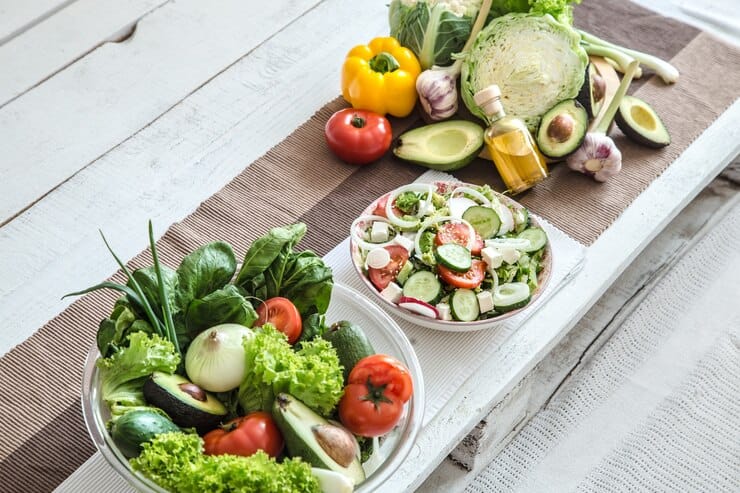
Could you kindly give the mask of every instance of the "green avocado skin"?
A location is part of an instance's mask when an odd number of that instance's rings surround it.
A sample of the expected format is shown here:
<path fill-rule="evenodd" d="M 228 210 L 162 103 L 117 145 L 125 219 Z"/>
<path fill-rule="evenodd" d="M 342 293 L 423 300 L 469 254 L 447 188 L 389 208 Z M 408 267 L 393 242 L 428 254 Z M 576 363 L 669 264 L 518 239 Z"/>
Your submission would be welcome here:
<path fill-rule="evenodd" d="M 343 368 L 345 383 L 347 380 L 350 372 L 359 361 L 368 356 L 375 354 L 373 347 L 361 327 L 348 321 L 341 321 L 333 324 L 328 331 L 324 333 L 322 337 L 330 342 L 336 351 Z"/>
<path fill-rule="evenodd" d="M 664 147 L 670 144 L 671 138 L 667 129 L 655 110 L 646 102 L 634 96 L 624 95 L 614 120 L 617 126 L 628 138 L 641 145 L 652 148 L 657 149 Z M 654 123 L 654 128 L 650 129 L 646 128 L 630 117 L 633 108 L 638 107 L 647 115 L 651 115 Z"/>

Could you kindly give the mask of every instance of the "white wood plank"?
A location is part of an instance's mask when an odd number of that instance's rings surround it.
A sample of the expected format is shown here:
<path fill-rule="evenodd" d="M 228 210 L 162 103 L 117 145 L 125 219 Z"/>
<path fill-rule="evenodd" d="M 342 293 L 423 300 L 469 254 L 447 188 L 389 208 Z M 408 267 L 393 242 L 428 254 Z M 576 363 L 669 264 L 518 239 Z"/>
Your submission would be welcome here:
<path fill-rule="evenodd" d="M 146 247 L 145 223 L 151 216 L 158 233 L 182 218 L 229 181 L 247 165 L 293 131 L 325 103 L 339 95 L 340 64 L 350 47 L 387 32 L 384 0 L 356 3 L 339 0 L 327 0 L 252 52 L 152 124 L 79 173 L 0 230 L 0 327 L 13 327 L 13 330 L 0 330 L 0 355 L 10 350 L 72 301 L 59 299 L 62 294 L 95 283 L 113 273 L 116 266 L 102 245 L 96 229 L 103 228 L 118 253 L 127 260 Z M 313 41 L 320 32 L 322 47 L 318 50 Z"/>
<path fill-rule="evenodd" d="M 170 0 L 128 0 L 124 2 L 117 0 L 79 0 L 75 2 L 0 46 L 0 85 L 0 108 L 17 97 L 107 41 L 114 41 L 132 29 L 140 18 Z"/>
<path fill-rule="evenodd" d="M 76 0 L 0 0 L 0 45 L 28 29 L 37 23 L 42 21 L 66 6 L 74 2 Z"/>
<path fill-rule="evenodd" d="M 0 225 L 6 222 L 91 162 L 148 124 L 196 89 L 316 4 L 318 0 L 285 0 L 262 3 L 258 15 L 251 4 L 242 0 L 222 0 L 215 9 L 212 3 L 195 0 L 183 0 L 168 4 L 142 19 L 134 36 L 122 43 L 104 45 L 57 75 L 0 109 L 0 177 Z M 276 60 L 272 66 L 279 66 L 282 61 Z"/>

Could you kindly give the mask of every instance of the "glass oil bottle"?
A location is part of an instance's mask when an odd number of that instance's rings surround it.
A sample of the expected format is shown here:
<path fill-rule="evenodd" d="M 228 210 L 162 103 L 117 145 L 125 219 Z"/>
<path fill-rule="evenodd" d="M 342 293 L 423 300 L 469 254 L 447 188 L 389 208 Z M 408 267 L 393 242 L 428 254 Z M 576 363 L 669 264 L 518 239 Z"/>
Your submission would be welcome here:
<path fill-rule="evenodd" d="M 507 188 L 509 193 L 516 194 L 528 189 L 548 176 L 548 171 L 546 163 L 527 127 L 520 119 L 506 115 L 501 100 L 501 93 L 498 85 L 492 85 L 474 94 L 474 100 L 487 116 L 489 125 L 484 134 L 484 139 L 493 161 Z"/>

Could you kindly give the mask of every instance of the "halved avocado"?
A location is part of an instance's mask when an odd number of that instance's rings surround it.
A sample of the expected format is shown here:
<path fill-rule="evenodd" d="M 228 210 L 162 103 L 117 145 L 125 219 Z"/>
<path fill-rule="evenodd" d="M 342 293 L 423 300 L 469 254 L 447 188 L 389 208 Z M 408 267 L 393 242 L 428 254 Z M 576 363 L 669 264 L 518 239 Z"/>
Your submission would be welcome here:
<path fill-rule="evenodd" d="M 211 394 L 207 392 L 181 375 L 158 372 L 154 372 L 144 385 L 143 390 L 145 400 L 151 405 L 158 407 L 168 414 L 174 423 L 183 428 L 194 428 L 202 434 L 216 427 L 227 415 L 227 408 Z"/>
<path fill-rule="evenodd" d="M 476 157 L 483 147 L 483 128 L 475 123 L 463 120 L 450 120 L 443 122 L 430 124 L 410 130 L 400 135 L 394 144 L 393 153 L 401 159 L 433 169 L 444 171 L 450 171 L 459 169 L 467 165 Z"/>
<path fill-rule="evenodd" d="M 536 133 L 536 142 L 542 154 L 550 159 L 561 159 L 573 153 L 579 148 L 585 137 L 588 127 L 588 116 L 586 111 L 580 103 L 572 98 L 558 103 L 544 114 Z"/>
<path fill-rule="evenodd" d="M 326 420 L 291 395 L 281 393 L 276 396 L 272 413 L 276 423 L 283 436 L 288 453 L 292 456 L 299 456 L 306 462 L 316 467 L 332 470 L 343 474 L 353 481 L 355 486 L 365 480 L 365 473 L 359 459 L 359 446 L 355 438 L 349 431 Z"/>
<path fill-rule="evenodd" d="M 671 140 L 669 132 L 655 111 L 648 103 L 634 96 L 625 95 L 622 100 L 615 118 L 616 123 L 618 127 L 627 137 L 640 144 L 653 148 L 661 148 L 670 144 Z"/>
<path fill-rule="evenodd" d="M 589 62 L 585 72 L 584 82 L 581 87 L 580 91 L 576 98 L 586 110 L 589 117 L 592 118 L 599 114 L 604 102 L 606 94 L 606 83 L 603 77 L 600 73 L 597 66 Z"/>

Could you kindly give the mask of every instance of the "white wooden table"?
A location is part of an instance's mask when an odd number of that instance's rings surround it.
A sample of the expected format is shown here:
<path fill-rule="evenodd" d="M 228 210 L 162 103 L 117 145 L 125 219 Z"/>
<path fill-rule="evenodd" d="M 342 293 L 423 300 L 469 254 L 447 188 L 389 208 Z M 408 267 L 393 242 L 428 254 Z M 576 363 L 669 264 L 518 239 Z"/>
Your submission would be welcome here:
<path fill-rule="evenodd" d="M 191 0 L 0 0 L 0 317 L 0 355 L 8 351 L 72 302 L 58 296 L 113 274 L 115 266 L 98 242 L 97 229 L 102 226 L 121 257 L 128 259 L 146 247 L 145 238 L 136 232 L 151 217 L 159 236 L 171 224 L 186 216 L 251 162 L 287 135 L 339 92 L 339 66 L 349 47 L 387 32 L 386 0 L 351 2 L 339 0 L 275 0 L 254 6 L 242 0 L 197 1 Z M 533 317 L 455 395 L 446 408 L 423 430 L 412 453 L 385 489 L 393 492 L 417 489 L 450 451 L 541 362 L 643 249 L 740 151 L 740 101 L 736 101 L 662 176 L 654 182 L 588 250 L 585 270 Z M 691 13 L 680 9 L 677 0 L 639 1 L 645 5 L 740 43 L 740 19 L 722 14 L 731 12 L 732 0 L 714 1 L 715 9 L 701 9 L 696 1 Z M 703 12 L 720 12 L 715 18 L 695 17 Z"/>

